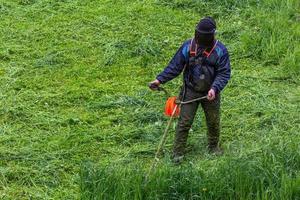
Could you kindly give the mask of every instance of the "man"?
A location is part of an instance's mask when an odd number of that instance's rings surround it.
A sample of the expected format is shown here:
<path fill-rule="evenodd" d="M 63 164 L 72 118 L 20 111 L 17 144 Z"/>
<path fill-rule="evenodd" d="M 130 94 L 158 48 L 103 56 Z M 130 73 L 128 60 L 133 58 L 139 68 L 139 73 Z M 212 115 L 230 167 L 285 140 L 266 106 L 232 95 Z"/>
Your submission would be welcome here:
<path fill-rule="evenodd" d="M 181 110 L 176 130 L 173 152 L 173 161 L 176 163 L 180 163 L 184 157 L 184 153 L 189 131 L 193 122 L 197 109 L 200 103 L 205 114 L 207 127 L 208 127 L 208 149 L 210 153 L 221 155 L 223 152 L 219 145 L 220 125 L 220 94 L 226 85 L 230 77 L 231 70 L 230 67 L 229 55 L 225 46 L 219 41 L 215 39 L 216 29 L 216 23 L 214 19 L 210 17 L 205 17 L 198 23 L 195 29 L 195 34 L 194 38 L 185 42 L 178 50 L 166 68 L 156 78 L 151 84 L 157 86 L 166 83 L 179 75 L 183 70 L 184 78 L 183 85 L 179 97 L 181 101 L 187 101 L 207 95 L 207 98 L 187 104 L 181 105 Z"/>

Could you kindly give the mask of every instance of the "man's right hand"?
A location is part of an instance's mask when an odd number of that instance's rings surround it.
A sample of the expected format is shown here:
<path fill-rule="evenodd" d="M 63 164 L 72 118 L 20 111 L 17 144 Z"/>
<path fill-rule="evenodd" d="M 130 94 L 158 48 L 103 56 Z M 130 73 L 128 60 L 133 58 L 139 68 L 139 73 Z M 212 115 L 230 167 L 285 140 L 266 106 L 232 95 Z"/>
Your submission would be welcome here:
<path fill-rule="evenodd" d="M 157 86 L 158 88 L 160 84 L 161 84 L 159 80 L 155 79 L 157 80 L 155 80 L 151 82 L 150 83 L 150 89 L 152 90 L 156 90 L 157 88 Z M 152 86 L 152 87 L 151 88 L 151 86 Z"/>

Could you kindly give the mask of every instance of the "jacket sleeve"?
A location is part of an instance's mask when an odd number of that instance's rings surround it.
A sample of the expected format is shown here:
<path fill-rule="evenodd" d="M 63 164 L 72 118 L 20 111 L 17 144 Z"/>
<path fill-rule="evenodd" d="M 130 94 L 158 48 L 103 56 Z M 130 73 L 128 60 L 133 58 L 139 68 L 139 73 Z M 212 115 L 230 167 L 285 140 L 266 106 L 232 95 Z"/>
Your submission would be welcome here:
<path fill-rule="evenodd" d="M 167 82 L 173 79 L 179 75 L 183 70 L 188 58 L 188 46 L 189 42 L 187 40 L 177 51 L 173 58 L 172 59 L 169 63 L 167 67 L 155 78 L 160 81 L 162 84 Z"/>
<path fill-rule="evenodd" d="M 222 91 L 228 82 L 230 78 L 231 74 L 231 70 L 229 56 L 227 49 L 226 50 L 225 48 L 224 53 L 220 58 L 217 67 L 216 72 L 216 76 L 214 81 L 212 85 L 212 89 L 214 89 L 216 93 L 218 93 Z"/>

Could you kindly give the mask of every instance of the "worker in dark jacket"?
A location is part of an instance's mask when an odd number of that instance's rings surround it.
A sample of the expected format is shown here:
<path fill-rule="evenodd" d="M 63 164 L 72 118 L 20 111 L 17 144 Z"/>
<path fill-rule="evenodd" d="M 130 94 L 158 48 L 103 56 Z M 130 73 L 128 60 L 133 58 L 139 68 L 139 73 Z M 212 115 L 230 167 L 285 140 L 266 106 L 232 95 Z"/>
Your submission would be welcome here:
<path fill-rule="evenodd" d="M 191 127 L 198 107 L 200 103 L 205 114 L 207 127 L 208 127 L 208 149 L 210 153 L 221 155 L 223 152 L 219 145 L 220 125 L 220 94 L 226 85 L 230 77 L 231 70 L 230 67 L 229 55 L 225 46 L 219 41 L 215 39 L 216 28 L 216 24 L 213 18 L 209 17 L 205 17 L 198 23 L 195 29 L 195 36 L 194 38 L 183 43 L 174 56 L 167 67 L 150 84 L 158 86 L 167 82 L 178 76 L 183 71 L 184 83 L 179 96 L 181 101 L 187 101 L 207 95 L 207 99 L 181 105 L 181 110 L 178 123 L 177 125 L 173 151 L 173 161 L 177 163 L 181 162 L 184 156 L 185 147 L 188 137 L 188 133 Z"/>

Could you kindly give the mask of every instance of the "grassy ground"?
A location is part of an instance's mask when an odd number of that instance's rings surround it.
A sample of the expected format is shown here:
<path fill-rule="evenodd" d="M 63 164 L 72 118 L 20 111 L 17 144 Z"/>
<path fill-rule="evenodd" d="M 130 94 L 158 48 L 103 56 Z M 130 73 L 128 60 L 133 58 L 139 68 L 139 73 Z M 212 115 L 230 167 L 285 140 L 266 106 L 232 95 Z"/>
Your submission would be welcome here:
<path fill-rule="evenodd" d="M 145 1 L 75 0 L 56 1 L 52 0 L 0 0 L 0 99 L 0 199 L 7 199 L 159 199 L 274 199 L 296 199 L 300 193 L 300 122 L 299 118 L 300 106 L 300 59 L 300 26 L 299 1 L 267 0 L 263 1 L 245 0 L 238 1 L 150 0 Z M 146 86 L 166 65 L 178 47 L 193 34 L 193 27 L 201 17 L 207 15 L 214 16 L 218 23 L 218 38 L 227 45 L 232 61 L 232 79 L 222 96 L 222 143 L 226 154 L 218 158 L 208 155 L 206 151 L 206 130 L 202 112 L 198 114 L 189 138 L 189 153 L 186 162 L 180 167 L 171 166 L 168 156 L 172 143 L 173 133 L 167 142 L 166 155 L 146 186 L 142 184 L 144 172 L 148 169 L 167 119 L 163 114 L 164 95 L 148 91 Z M 180 77 L 164 86 L 175 95 L 181 83 Z"/>

